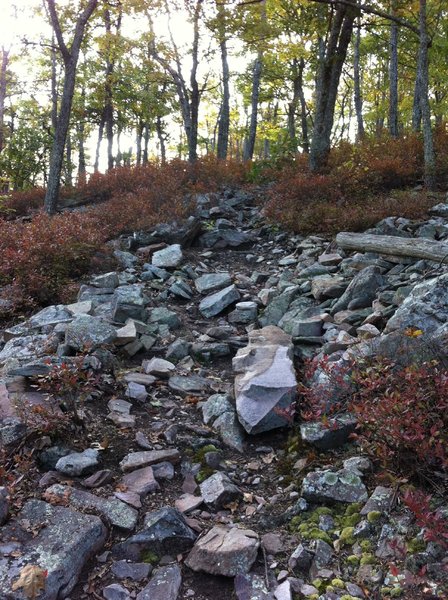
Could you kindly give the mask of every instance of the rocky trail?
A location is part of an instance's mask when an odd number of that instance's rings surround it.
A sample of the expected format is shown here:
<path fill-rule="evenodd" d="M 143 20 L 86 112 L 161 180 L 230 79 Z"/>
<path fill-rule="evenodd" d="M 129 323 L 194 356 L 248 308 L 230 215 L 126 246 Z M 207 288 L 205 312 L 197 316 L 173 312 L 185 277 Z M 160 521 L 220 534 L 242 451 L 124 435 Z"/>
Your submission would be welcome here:
<path fill-rule="evenodd" d="M 5 329 L 0 347 L 0 432 L 4 485 L 0 490 L 0 595 L 3 600 L 55 599 L 158 600 L 352 600 L 356 598 L 447 598 L 448 558 L 439 544 L 425 541 L 410 512 L 398 500 L 397 486 L 378 476 L 380 471 L 349 437 L 357 425 L 353 415 L 340 412 L 329 427 L 317 421 L 291 426 L 304 360 L 324 355 L 335 369 L 354 356 L 396 355 L 406 327 L 422 330 L 420 338 L 407 337 L 406 355 L 427 336 L 445 348 L 448 334 L 448 267 L 440 260 L 341 249 L 334 240 L 281 232 L 264 221 L 254 195 L 242 190 L 226 190 L 219 194 L 198 195 L 196 215 L 183 224 L 164 225 L 114 241 L 118 270 L 94 276 L 80 287 L 77 303 L 47 307 L 26 320 Z M 369 234 L 398 239 L 448 240 L 448 203 L 437 204 L 424 222 L 397 218 L 385 219 Z M 338 400 L 340 385 L 319 368 L 313 377 L 325 403 Z M 43 425 L 60 423 L 59 433 Z"/>

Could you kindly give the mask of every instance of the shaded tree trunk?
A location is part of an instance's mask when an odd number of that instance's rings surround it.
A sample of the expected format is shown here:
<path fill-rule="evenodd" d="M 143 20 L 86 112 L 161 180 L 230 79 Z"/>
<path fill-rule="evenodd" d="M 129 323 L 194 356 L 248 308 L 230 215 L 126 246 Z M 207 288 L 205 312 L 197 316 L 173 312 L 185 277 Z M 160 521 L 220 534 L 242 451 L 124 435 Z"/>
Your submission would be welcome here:
<path fill-rule="evenodd" d="M 89 0 L 76 22 L 75 31 L 72 42 L 69 49 L 65 44 L 55 6 L 55 0 L 46 0 L 48 5 L 52 25 L 64 63 L 64 79 L 62 95 L 51 155 L 48 182 L 44 205 L 46 211 L 51 215 L 56 211 L 59 194 L 61 173 L 65 146 L 69 126 L 75 83 L 77 65 L 81 43 L 84 37 L 86 25 L 97 5 L 98 0 Z"/>
<path fill-rule="evenodd" d="M 7 89 L 7 70 L 9 59 L 9 51 L 2 47 L 2 59 L 0 69 L 0 152 L 2 152 L 4 145 L 5 134 L 4 131 L 4 120 L 5 104 Z"/>
<path fill-rule="evenodd" d="M 300 78 L 298 64 L 298 59 L 294 58 L 292 62 L 292 71 L 293 77 L 292 81 L 293 87 L 293 93 L 291 101 L 288 106 L 287 117 L 287 128 L 291 146 L 294 153 L 296 153 L 298 148 L 298 144 L 296 126 L 296 118 L 299 101 Z"/>
<path fill-rule="evenodd" d="M 72 153 L 72 149 L 71 136 L 67 134 L 66 145 L 66 155 L 65 178 L 65 185 L 72 188 L 73 180 L 73 172 Z"/>
<path fill-rule="evenodd" d="M 53 136 L 57 126 L 58 106 L 58 100 L 57 77 L 57 66 L 56 51 L 54 34 L 53 32 L 52 38 L 51 61 L 51 120 Z"/>
<path fill-rule="evenodd" d="M 422 82 L 422 76 L 421 72 L 423 67 L 421 62 L 422 58 L 421 52 L 419 48 L 417 63 L 414 90 L 413 102 L 412 121 L 412 127 L 413 131 L 418 132 L 421 130 L 422 114 L 421 108 Z"/>
<path fill-rule="evenodd" d="M 254 152 L 257 128 L 258 116 L 258 108 L 263 61 L 263 55 L 262 51 L 259 51 L 253 67 L 252 87 L 251 98 L 251 114 L 247 139 L 246 139 L 244 148 L 243 161 L 252 160 Z"/>
<path fill-rule="evenodd" d="M 362 140 L 365 136 L 364 122 L 362 109 L 363 107 L 363 101 L 361 87 L 360 56 L 361 23 L 359 17 L 358 19 L 354 48 L 353 74 L 354 86 L 354 104 L 356 116 L 357 128 L 357 139 Z"/>
<path fill-rule="evenodd" d="M 390 27 L 389 54 L 390 52 L 389 61 L 389 132 L 392 137 L 396 138 L 399 136 L 398 113 L 398 34 L 399 32 L 397 23 L 392 21 Z M 392 5 L 392 13 L 394 16 L 396 9 L 396 1 L 393 0 Z"/>
<path fill-rule="evenodd" d="M 331 134 L 334 121 L 334 115 L 339 83 L 349 44 L 352 36 L 353 26 L 357 13 L 356 5 L 353 0 L 348 0 L 347 4 L 337 4 L 333 17 L 329 37 L 319 69 L 316 88 L 316 105 L 313 134 L 310 150 L 309 166 L 312 172 L 318 172 L 326 166 L 331 144 Z"/>
<path fill-rule="evenodd" d="M 137 166 L 140 166 L 142 161 L 142 137 L 143 133 L 144 125 L 142 121 L 139 121 L 136 131 L 136 162 Z"/>
<path fill-rule="evenodd" d="M 85 143 L 85 126 L 83 118 L 78 125 L 78 185 L 83 185 L 86 183 L 87 175 L 86 163 L 85 148 L 84 141 Z"/>
<path fill-rule="evenodd" d="M 159 115 L 156 120 L 156 130 L 159 143 L 160 154 L 161 164 L 166 164 L 166 149 L 165 138 L 163 128 L 163 124 L 162 119 Z"/>
<path fill-rule="evenodd" d="M 299 86 L 298 90 L 301 109 L 301 121 L 302 139 L 301 143 L 303 150 L 304 154 L 309 154 L 309 141 L 308 124 L 307 115 L 308 113 L 303 86 L 303 74 L 305 66 L 305 61 L 301 57 L 299 65 Z"/>
<path fill-rule="evenodd" d="M 217 6 L 219 18 L 219 41 L 221 58 L 222 76 L 222 84 L 223 88 L 222 95 L 222 100 L 219 117 L 218 124 L 217 158 L 224 160 L 227 158 L 230 126 L 230 97 L 229 80 L 230 78 L 227 51 L 226 31 L 225 22 L 225 16 L 222 4 L 217 2 Z"/>
<path fill-rule="evenodd" d="M 98 135 L 95 153 L 94 170 L 95 173 L 97 173 L 99 169 L 99 163 L 101 144 L 103 138 L 105 121 L 104 111 L 103 110 L 98 128 Z"/>
<path fill-rule="evenodd" d="M 429 99 L 428 95 L 429 85 L 429 66 L 428 53 L 429 39 L 427 31 L 427 9 L 426 0 L 420 0 L 419 5 L 419 25 L 420 29 L 419 48 L 420 82 L 419 81 L 420 97 L 420 107 L 422 124 L 424 147 L 424 180 L 425 186 L 429 189 L 434 189 L 436 186 L 436 161 L 433 140 Z"/>
<path fill-rule="evenodd" d="M 144 165 L 148 163 L 148 151 L 150 132 L 148 123 L 145 123 L 144 130 L 144 144 L 142 162 Z"/>

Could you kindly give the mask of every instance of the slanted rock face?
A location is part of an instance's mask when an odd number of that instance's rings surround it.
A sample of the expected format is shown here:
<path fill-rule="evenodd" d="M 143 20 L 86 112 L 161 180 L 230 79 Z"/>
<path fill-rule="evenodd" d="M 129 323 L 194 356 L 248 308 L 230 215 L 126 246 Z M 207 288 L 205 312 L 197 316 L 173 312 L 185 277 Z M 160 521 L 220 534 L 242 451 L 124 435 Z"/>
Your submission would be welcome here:
<path fill-rule="evenodd" d="M 183 258 L 183 254 L 181 248 L 179 244 L 174 244 L 165 248 L 154 253 L 152 259 L 152 264 L 157 267 L 164 268 L 173 268 L 178 266 L 182 262 Z"/>
<path fill-rule="evenodd" d="M 87 315 L 80 315 L 73 320 L 68 326 L 66 330 L 66 344 L 75 349 L 82 349 L 86 346 L 93 349 L 106 344 L 112 343 L 117 337 L 116 330 L 113 326 L 98 318 Z"/>
<path fill-rule="evenodd" d="M 0 570 L 0 587 L 2 600 L 26 600 L 22 589 L 12 590 L 13 583 L 17 581 L 23 568 L 29 564 L 47 571 L 44 590 L 39 595 L 39 600 L 54 600 L 67 597 L 75 585 L 80 572 L 91 556 L 103 546 L 107 531 L 99 517 L 80 513 L 61 506 L 54 506 L 38 500 L 30 500 L 20 513 L 20 521 L 6 526 L 2 531 L 2 541 L 18 543 L 18 551 L 16 556 L 3 559 Z M 30 523 L 26 531 L 18 523 Z"/>
<path fill-rule="evenodd" d="M 238 419 L 248 433 L 255 434 L 285 426 L 288 422 L 288 418 L 281 411 L 290 408 L 296 397 L 297 382 L 293 364 L 293 347 L 291 341 L 291 337 L 275 326 L 268 326 L 262 329 L 249 333 L 249 345 L 239 350 L 233 361 L 233 369 L 238 374 L 235 379 L 235 394 Z"/>
<path fill-rule="evenodd" d="M 385 279 L 381 274 L 379 268 L 375 266 L 368 266 L 357 274 L 351 282 L 344 293 L 333 307 L 333 314 L 347 308 L 364 308 L 370 305 L 374 299 L 379 288 L 385 284 Z"/>
<path fill-rule="evenodd" d="M 429 280 L 415 286 L 412 291 L 405 299 L 392 318 L 388 321 L 385 331 L 387 333 L 392 331 L 399 330 L 409 327 L 415 327 L 422 330 L 425 334 L 434 332 L 435 330 L 448 321 L 448 274 L 444 274 L 440 276 Z"/>

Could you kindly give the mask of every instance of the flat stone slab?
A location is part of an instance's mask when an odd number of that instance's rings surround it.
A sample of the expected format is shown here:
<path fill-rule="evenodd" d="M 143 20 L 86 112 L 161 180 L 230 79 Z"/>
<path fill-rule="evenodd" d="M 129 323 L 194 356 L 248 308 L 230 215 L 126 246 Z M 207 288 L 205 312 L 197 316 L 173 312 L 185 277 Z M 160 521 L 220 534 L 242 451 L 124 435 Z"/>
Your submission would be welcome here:
<path fill-rule="evenodd" d="M 154 572 L 154 576 L 149 583 L 137 596 L 137 600 L 178 600 L 180 590 L 182 582 L 181 569 L 177 564 L 173 564 L 158 569 Z"/>
<path fill-rule="evenodd" d="M 16 556 L 4 555 L 0 552 L 0 588 L 2 592 L 2 600 L 27 600 L 22 589 L 12 590 L 13 583 L 17 581 L 23 568 L 29 565 L 36 566 L 46 571 L 45 588 L 38 596 L 39 600 L 54 600 L 67 597 L 75 585 L 83 567 L 94 554 L 103 547 L 108 532 L 99 517 L 80 513 L 64 507 L 51 505 L 39 500 L 31 500 L 26 503 L 17 520 L 5 526 L 2 530 L 2 541 L 8 546 L 8 542 L 15 543 L 17 548 Z M 26 522 L 26 530 L 22 525 Z"/>
<path fill-rule="evenodd" d="M 204 572 L 209 574 L 233 577 L 238 574 L 247 573 L 255 562 L 260 544 L 258 535 L 253 530 L 216 526 L 198 540 L 184 563 L 194 571 Z"/>
<path fill-rule="evenodd" d="M 124 530 L 131 531 L 136 527 L 138 516 L 138 512 L 126 504 L 115 498 L 105 498 L 68 486 L 60 484 L 55 484 L 47 489 L 45 493 L 53 498 L 59 498 L 67 501 L 70 506 L 87 512 L 91 511 L 96 512 L 109 524 Z"/>
<path fill-rule="evenodd" d="M 154 476 L 154 472 L 151 466 L 148 466 L 144 468 L 135 470 L 129 473 L 122 478 L 121 482 L 125 487 L 127 491 L 138 494 L 141 498 L 145 496 L 149 493 L 160 489 L 160 487 Z"/>
<path fill-rule="evenodd" d="M 181 513 L 186 514 L 196 509 L 203 504 L 203 498 L 200 496 L 195 496 L 191 494 L 185 493 L 175 501 L 175 505 L 176 509 L 180 511 Z"/>
<path fill-rule="evenodd" d="M 176 449 L 168 449 L 164 450 L 156 450 L 128 453 L 120 463 L 121 470 L 126 472 L 166 461 L 176 465 L 180 460 L 180 452 Z"/>
<path fill-rule="evenodd" d="M 331 503 L 338 502 L 349 503 L 362 502 L 366 501 L 368 496 L 366 488 L 358 474 L 353 471 L 343 469 L 337 472 L 329 470 L 317 471 L 307 474 L 302 483 L 302 496 L 307 500 L 311 502 L 316 502 Z"/>
<path fill-rule="evenodd" d="M 209 294 L 216 291 L 229 286 L 232 282 L 231 278 L 230 273 L 226 272 L 220 273 L 211 273 L 205 274 L 201 276 L 195 280 L 195 286 L 198 292 L 202 294 Z"/>
<path fill-rule="evenodd" d="M 195 375 L 191 375 L 189 376 L 173 376 L 169 378 L 168 385 L 172 390 L 183 395 L 201 395 L 205 393 L 209 390 L 210 386 L 209 382 L 206 378 Z"/>
<path fill-rule="evenodd" d="M 240 299 L 240 294 L 235 285 L 231 285 L 206 297 L 200 302 L 199 309 L 200 312 L 204 317 L 209 318 L 217 315 L 224 311 L 228 307 Z"/>

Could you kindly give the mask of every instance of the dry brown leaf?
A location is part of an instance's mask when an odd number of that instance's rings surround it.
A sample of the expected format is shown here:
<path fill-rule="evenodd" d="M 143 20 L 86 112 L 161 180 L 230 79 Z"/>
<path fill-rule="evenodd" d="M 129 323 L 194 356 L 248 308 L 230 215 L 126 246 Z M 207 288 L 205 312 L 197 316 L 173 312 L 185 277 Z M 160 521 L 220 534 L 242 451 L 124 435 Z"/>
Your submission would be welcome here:
<path fill-rule="evenodd" d="M 294 470 L 301 471 L 305 468 L 308 462 L 308 460 L 307 458 L 303 458 L 297 460 L 293 467 Z"/>
<path fill-rule="evenodd" d="M 19 578 L 12 586 L 13 592 L 23 587 L 23 591 L 27 598 L 33 600 L 38 596 L 40 591 L 45 589 L 45 579 L 48 574 L 47 570 L 41 569 L 40 567 L 33 565 L 26 565 L 20 572 Z"/>
<path fill-rule="evenodd" d="M 236 511 L 237 511 L 239 503 L 237 502 L 239 501 L 235 501 L 224 505 L 224 508 L 229 509 L 233 515 Z"/>
<path fill-rule="evenodd" d="M 254 498 L 254 495 L 251 493 L 244 493 L 243 498 L 244 502 L 248 503 L 252 503 Z"/>
<path fill-rule="evenodd" d="M 266 464 L 271 464 L 273 461 L 275 457 L 275 455 L 272 451 L 271 453 L 267 454 L 262 457 L 262 461 Z"/>

